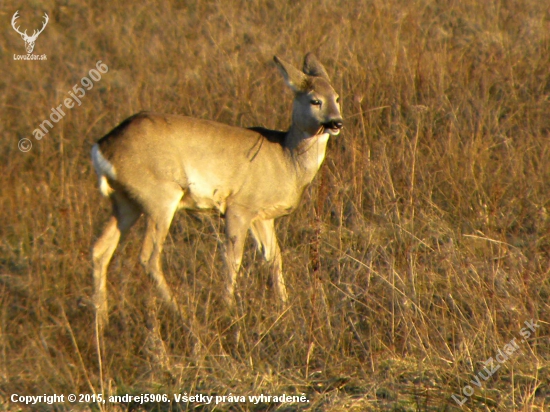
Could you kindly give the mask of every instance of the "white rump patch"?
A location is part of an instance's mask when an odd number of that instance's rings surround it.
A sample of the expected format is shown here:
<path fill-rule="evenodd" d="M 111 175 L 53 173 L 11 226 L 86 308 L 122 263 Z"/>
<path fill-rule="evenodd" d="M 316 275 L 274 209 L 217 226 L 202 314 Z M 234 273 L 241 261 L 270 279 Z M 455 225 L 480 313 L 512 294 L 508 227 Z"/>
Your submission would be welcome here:
<path fill-rule="evenodd" d="M 105 159 L 100 150 L 98 144 L 95 144 L 92 149 L 92 156 L 93 164 L 99 179 L 99 185 L 101 193 L 105 196 L 109 196 L 113 191 L 113 190 L 108 183 L 107 177 L 113 180 L 117 179 L 116 178 L 116 172 L 114 166 L 106 159 Z"/>
<path fill-rule="evenodd" d="M 99 177 L 99 184 L 100 192 L 101 192 L 103 196 L 108 197 L 113 191 L 106 178 L 103 174 L 102 176 Z"/>

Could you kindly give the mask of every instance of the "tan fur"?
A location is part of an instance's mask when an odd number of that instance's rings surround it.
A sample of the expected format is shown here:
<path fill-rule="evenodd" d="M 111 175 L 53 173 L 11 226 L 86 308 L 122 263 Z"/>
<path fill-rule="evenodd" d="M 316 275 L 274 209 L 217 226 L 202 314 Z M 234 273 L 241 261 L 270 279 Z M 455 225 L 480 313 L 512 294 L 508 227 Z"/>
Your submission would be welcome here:
<path fill-rule="evenodd" d="M 287 295 L 282 269 L 281 255 L 274 229 L 274 219 L 292 212 L 299 204 L 303 191 L 312 181 L 323 161 L 329 136 L 338 134 L 342 126 L 338 97 L 323 67 L 311 53 L 305 56 L 303 72 L 275 57 L 275 63 L 295 95 L 292 124 L 287 133 L 258 128 L 247 129 L 189 117 L 150 113 L 139 113 L 127 119 L 98 142 L 92 150 L 93 162 L 99 177 L 102 193 L 110 196 L 113 206 L 113 216 L 93 248 L 96 310 L 100 321 L 107 321 L 106 277 L 107 266 L 120 239 L 143 213 L 146 217 L 146 232 L 140 260 L 155 281 L 163 298 L 176 308 L 161 268 L 160 253 L 176 209 L 217 209 L 226 219 L 226 243 L 225 258 L 229 275 L 225 297 L 231 305 L 234 301 L 234 288 L 241 261 L 246 233 L 250 229 L 260 250 L 273 266 L 275 286 L 281 300 L 286 301 Z"/>

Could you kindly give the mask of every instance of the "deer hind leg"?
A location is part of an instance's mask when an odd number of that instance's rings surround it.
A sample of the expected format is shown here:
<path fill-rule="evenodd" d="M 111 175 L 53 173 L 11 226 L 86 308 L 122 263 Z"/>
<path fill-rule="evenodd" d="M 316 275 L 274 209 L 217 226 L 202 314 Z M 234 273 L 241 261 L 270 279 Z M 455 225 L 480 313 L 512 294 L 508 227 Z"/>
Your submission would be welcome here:
<path fill-rule="evenodd" d="M 93 263 L 94 291 L 94 302 L 99 323 L 102 325 L 108 323 L 108 310 L 106 284 L 107 272 L 108 265 L 119 242 L 138 219 L 141 213 L 140 208 L 123 194 L 116 192 L 110 195 L 113 209 L 112 215 L 101 235 L 92 248 Z"/>
<path fill-rule="evenodd" d="M 228 277 L 225 298 L 227 304 L 231 307 L 235 305 L 234 291 L 238 274 L 240 267 L 247 233 L 251 220 L 246 211 L 233 208 L 227 210 L 225 216 L 226 221 L 225 232 L 225 260 L 228 272 Z"/>
<path fill-rule="evenodd" d="M 146 272 L 155 282 L 157 288 L 162 298 L 174 311 L 178 312 L 178 307 L 173 297 L 162 270 L 161 257 L 163 246 L 173 218 L 183 193 L 179 186 L 168 186 L 160 190 L 156 189 L 155 199 L 152 199 L 149 206 L 146 210 L 146 230 L 143 244 L 140 256 L 140 260 Z"/>
<path fill-rule="evenodd" d="M 273 283 L 279 297 L 282 302 L 286 303 L 288 298 L 285 282 L 282 269 L 282 260 L 280 248 L 276 236 L 274 225 L 274 219 L 270 219 L 268 220 L 256 220 L 252 222 L 251 231 L 256 242 L 258 248 L 263 254 L 266 261 L 270 263 L 272 267 L 273 279 Z"/>

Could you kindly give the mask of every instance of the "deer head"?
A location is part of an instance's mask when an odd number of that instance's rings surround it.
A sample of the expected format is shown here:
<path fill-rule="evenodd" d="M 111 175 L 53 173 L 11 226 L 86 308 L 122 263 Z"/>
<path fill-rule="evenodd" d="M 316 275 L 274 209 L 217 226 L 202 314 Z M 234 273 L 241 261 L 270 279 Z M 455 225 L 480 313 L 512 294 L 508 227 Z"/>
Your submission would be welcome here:
<path fill-rule="evenodd" d="M 28 54 L 32 53 L 35 45 L 35 42 L 40 33 L 42 32 L 48 23 L 49 19 L 48 15 L 45 12 L 44 17 L 44 22 L 42 27 L 39 31 L 35 30 L 34 31 L 32 36 L 28 36 L 26 30 L 22 33 L 16 25 L 16 19 L 21 16 L 18 15 L 19 11 L 16 11 L 12 18 L 12 26 L 16 32 L 20 34 L 25 43 L 26 50 Z"/>

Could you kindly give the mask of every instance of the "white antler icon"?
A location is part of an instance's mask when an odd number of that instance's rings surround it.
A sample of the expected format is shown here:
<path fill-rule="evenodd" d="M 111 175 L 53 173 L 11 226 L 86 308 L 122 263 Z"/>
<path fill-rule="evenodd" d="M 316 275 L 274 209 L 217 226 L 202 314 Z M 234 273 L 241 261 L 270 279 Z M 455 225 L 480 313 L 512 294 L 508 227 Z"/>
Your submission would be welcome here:
<path fill-rule="evenodd" d="M 21 16 L 18 15 L 19 11 L 16 11 L 12 18 L 12 26 L 17 33 L 19 33 L 25 42 L 25 46 L 28 54 L 32 53 L 35 45 L 35 42 L 40 33 L 42 32 L 48 23 L 49 18 L 46 12 L 44 15 L 45 20 L 41 29 L 39 30 L 34 30 L 33 35 L 29 37 L 26 33 L 26 29 L 23 34 L 16 25 L 16 19 Z"/>

